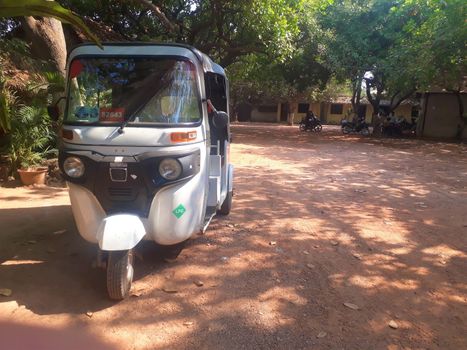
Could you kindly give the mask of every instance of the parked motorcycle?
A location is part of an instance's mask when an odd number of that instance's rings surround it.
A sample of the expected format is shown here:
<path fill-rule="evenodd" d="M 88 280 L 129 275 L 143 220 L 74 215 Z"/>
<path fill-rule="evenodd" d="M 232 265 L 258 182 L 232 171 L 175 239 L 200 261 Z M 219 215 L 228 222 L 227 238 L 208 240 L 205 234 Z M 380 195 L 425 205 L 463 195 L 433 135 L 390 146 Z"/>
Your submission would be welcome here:
<path fill-rule="evenodd" d="M 416 120 L 412 119 L 410 123 L 406 121 L 407 120 L 403 119 L 393 121 L 388 119 L 382 126 L 382 134 L 389 137 L 400 137 L 404 135 L 415 135 L 417 126 Z"/>
<path fill-rule="evenodd" d="M 358 120 L 357 122 L 349 121 L 345 119 L 344 118 L 341 122 L 341 129 L 344 134 L 349 134 L 351 133 L 365 135 L 370 135 L 369 126 L 364 120 Z"/>
<path fill-rule="evenodd" d="M 299 126 L 299 130 L 302 131 L 312 131 L 319 132 L 322 130 L 322 126 L 320 120 L 313 114 L 308 114 L 300 121 Z"/>

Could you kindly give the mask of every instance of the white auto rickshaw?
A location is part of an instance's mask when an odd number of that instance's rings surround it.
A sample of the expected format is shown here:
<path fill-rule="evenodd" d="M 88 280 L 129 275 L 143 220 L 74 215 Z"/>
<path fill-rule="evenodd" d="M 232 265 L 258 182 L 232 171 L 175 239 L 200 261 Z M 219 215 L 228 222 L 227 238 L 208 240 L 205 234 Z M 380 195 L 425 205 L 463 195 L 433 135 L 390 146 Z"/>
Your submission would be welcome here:
<path fill-rule="evenodd" d="M 79 233 L 87 241 L 98 244 L 98 263 L 107 268 L 107 287 L 110 298 L 118 300 L 128 296 L 133 278 L 133 249 L 143 239 L 152 240 L 161 245 L 173 245 L 183 242 L 199 232 L 204 232 L 215 214 L 229 214 L 232 203 L 233 167 L 230 163 L 229 154 L 230 139 L 228 82 L 224 70 L 206 55 L 190 46 L 173 44 L 113 43 L 104 45 L 103 49 L 91 44 L 80 45 L 69 54 L 67 66 L 67 89 L 59 156 L 59 164 L 67 182 L 73 213 Z M 57 116 L 57 108 L 49 107 L 52 116 Z"/>

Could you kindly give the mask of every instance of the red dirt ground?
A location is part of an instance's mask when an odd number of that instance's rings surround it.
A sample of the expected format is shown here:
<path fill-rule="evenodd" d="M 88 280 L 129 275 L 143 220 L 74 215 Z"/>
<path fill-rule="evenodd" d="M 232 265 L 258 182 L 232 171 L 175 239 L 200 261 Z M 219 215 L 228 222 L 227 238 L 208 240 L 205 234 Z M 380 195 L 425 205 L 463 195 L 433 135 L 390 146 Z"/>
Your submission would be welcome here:
<path fill-rule="evenodd" d="M 77 348 L 145 349 L 467 349 L 467 147 L 463 145 L 412 140 L 375 139 L 340 135 L 337 129 L 326 126 L 321 134 L 299 133 L 296 127 L 251 124 L 234 126 L 233 162 L 236 167 L 234 207 L 230 217 L 215 219 L 205 235 L 192 239 L 174 263 L 163 262 L 158 249 L 150 242 L 141 246 L 132 297 L 117 304 L 106 298 L 104 271 L 92 267 L 96 249 L 82 240 L 77 234 L 65 188 L 0 188 L 0 288 L 12 289 L 12 296 L 0 296 L 0 349 L 40 348 L 40 344 L 48 343 L 47 349 Z M 169 284 L 178 292 L 169 294 L 161 290 Z M 356 304 L 358 310 L 347 307 L 344 303 Z M 389 327 L 389 321 L 395 321 L 397 329 Z M 204 283 L 200 288 L 194 284 L 198 279 Z"/>

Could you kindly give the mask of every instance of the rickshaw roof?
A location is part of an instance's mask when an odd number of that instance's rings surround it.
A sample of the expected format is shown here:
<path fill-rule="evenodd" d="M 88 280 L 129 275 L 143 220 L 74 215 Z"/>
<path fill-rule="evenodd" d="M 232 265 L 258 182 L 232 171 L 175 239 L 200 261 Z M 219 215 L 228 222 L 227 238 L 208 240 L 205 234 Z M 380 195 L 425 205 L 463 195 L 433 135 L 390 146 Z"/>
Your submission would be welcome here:
<path fill-rule="evenodd" d="M 162 52 L 163 47 L 177 49 L 181 52 L 185 51 L 190 52 L 196 57 L 203 68 L 204 72 L 209 72 L 219 74 L 225 77 L 225 70 L 218 64 L 213 61 L 209 56 L 192 46 L 183 44 L 173 43 L 159 43 L 137 42 L 110 42 L 108 43 L 102 43 L 104 48 L 104 52 L 96 45 L 92 43 L 87 43 L 81 44 L 75 47 L 70 51 L 69 56 L 76 51 L 80 54 L 80 51 L 87 51 L 86 48 L 96 48 L 94 54 L 98 55 L 104 53 L 106 47 L 139 47 L 150 48 L 152 47 L 160 49 L 156 51 Z"/>

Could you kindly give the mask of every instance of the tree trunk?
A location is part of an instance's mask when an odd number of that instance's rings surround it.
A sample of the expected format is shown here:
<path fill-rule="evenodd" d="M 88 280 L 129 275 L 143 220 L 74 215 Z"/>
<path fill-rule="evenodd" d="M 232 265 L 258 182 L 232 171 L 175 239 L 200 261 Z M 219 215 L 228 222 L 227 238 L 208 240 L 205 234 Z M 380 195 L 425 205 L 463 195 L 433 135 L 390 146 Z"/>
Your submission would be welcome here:
<path fill-rule="evenodd" d="M 388 110 L 388 115 L 395 111 L 395 109 L 399 107 L 399 105 L 413 94 L 416 90 L 415 88 L 414 88 L 410 90 L 404 95 L 402 95 L 398 98 L 400 99 L 396 99 L 397 96 L 401 94 L 401 92 L 396 92 L 392 97 L 390 103 L 389 112 Z"/>
<path fill-rule="evenodd" d="M 372 122 L 373 130 L 372 135 L 379 137 L 382 135 L 382 129 L 381 131 L 382 126 L 382 122 L 378 112 L 373 111 L 372 118 Z"/>
<path fill-rule="evenodd" d="M 381 119 L 379 113 L 381 97 L 383 90 L 382 84 L 376 84 L 372 85 L 376 88 L 376 95 L 374 98 L 371 94 L 371 88 L 372 86 L 367 79 L 366 92 L 367 97 L 373 108 L 372 118 L 373 132 L 373 136 L 381 136 Z"/>
<path fill-rule="evenodd" d="M 361 90 L 362 80 L 361 76 L 358 76 L 356 80 L 352 83 L 352 87 L 353 93 L 351 101 L 352 108 L 352 112 L 357 115 L 358 115 L 359 111 L 361 96 Z"/>
<path fill-rule="evenodd" d="M 289 111 L 288 115 L 287 120 L 288 125 L 293 126 L 294 122 L 295 113 L 297 109 L 297 104 L 298 102 L 294 100 L 292 100 L 289 104 Z"/>
<path fill-rule="evenodd" d="M 21 21 L 23 27 L 28 41 L 31 41 L 31 49 L 33 55 L 41 59 L 50 60 L 58 71 L 65 77 L 65 72 L 67 52 L 64 34 L 61 22 L 53 18 L 44 18 L 36 19 L 33 17 L 24 17 Z"/>

